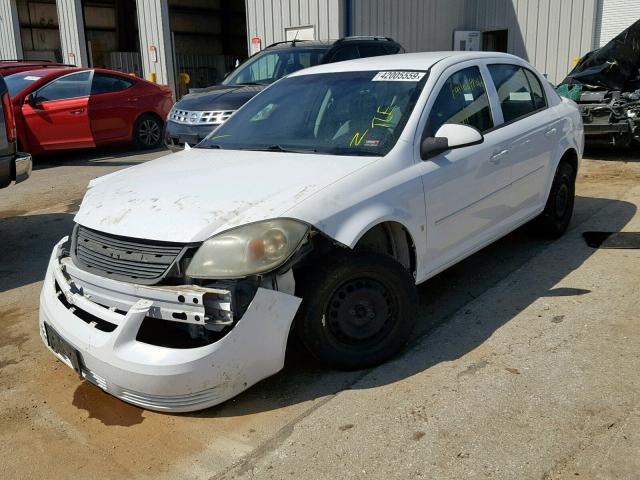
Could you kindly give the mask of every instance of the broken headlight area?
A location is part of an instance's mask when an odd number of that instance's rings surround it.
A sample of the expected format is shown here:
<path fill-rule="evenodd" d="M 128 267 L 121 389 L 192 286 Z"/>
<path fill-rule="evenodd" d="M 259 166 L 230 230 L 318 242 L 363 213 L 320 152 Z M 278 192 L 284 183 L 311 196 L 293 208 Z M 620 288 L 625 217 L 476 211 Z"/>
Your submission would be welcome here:
<path fill-rule="evenodd" d="M 59 273 L 56 277 L 56 294 L 67 310 L 86 323 L 105 332 L 113 331 L 138 300 L 149 300 L 151 305 L 139 328 L 136 341 L 171 348 L 195 348 L 211 344 L 225 337 L 243 316 L 260 287 L 294 295 L 295 288 L 292 266 L 302 254 L 309 227 L 299 222 L 286 219 L 255 224 L 230 231 L 234 239 L 228 233 L 212 238 L 227 243 L 226 255 L 218 256 L 210 272 L 212 276 L 208 278 L 195 278 L 188 274 L 195 260 L 199 262 L 198 273 L 206 272 L 206 255 L 212 250 L 201 248 L 207 243 L 186 245 L 157 242 L 115 236 L 76 226 L 71 240 L 61 246 L 58 258 Z M 236 273 L 229 270 L 233 263 L 228 257 L 234 251 L 241 254 L 235 263 L 245 270 Z M 221 263 L 225 266 L 227 273 L 240 278 L 212 278 Z M 255 267 L 258 272 L 248 275 L 247 265 Z"/>

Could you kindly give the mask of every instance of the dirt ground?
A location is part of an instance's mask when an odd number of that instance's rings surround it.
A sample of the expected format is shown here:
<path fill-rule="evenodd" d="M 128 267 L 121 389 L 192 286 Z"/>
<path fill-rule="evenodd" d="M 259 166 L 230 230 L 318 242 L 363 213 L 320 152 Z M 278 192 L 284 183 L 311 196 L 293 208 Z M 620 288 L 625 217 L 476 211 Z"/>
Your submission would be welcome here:
<path fill-rule="evenodd" d="M 633 152 L 591 151 L 579 175 L 575 214 L 570 233 L 556 242 L 540 241 L 519 230 L 420 286 L 419 321 L 413 340 L 402 357 L 376 370 L 346 373 L 323 370 L 292 343 L 284 370 L 223 405 L 192 414 L 164 415 L 129 406 L 81 380 L 42 346 L 37 325 L 39 291 L 52 245 L 71 231 L 73 216 L 90 179 L 167 153 L 121 155 L 110 151 L 41 160 L 29 181 L 0 192 L 0 478 L 216 478 L 220 477 L 321 478 L 538 478 L 640 478 L 640 390 L 639 329 L 637 323 L 640 259 L 639 250 L 594 250 L 586 247 L 580 235 L 585 229 L 639 230 L 640 160 Z"/>

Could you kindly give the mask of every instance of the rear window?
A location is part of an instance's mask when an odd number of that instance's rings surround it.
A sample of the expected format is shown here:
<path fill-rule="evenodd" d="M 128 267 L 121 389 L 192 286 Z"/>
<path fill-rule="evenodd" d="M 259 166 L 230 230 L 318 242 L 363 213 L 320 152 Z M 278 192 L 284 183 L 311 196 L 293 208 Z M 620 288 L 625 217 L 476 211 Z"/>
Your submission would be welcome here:
<path fill-rule="evenodd" d="M 511 122 L 533 113 L 545 107 L 546 103 L 541 85 L 532 73 L 518 65 L 502 64 L 488 65 L 488 67 L 499 97 L 500 103 L 505 123 Z"/>
<path fill-rule="evenodd" d="M 43 77 L 27 73 L 19 73 L 15 74 L 5 77 L 5 81 L 7 85 L 8 90 L 11 97 L 15 96 L 24 90 L 28 87 L 34 82 Z"/>

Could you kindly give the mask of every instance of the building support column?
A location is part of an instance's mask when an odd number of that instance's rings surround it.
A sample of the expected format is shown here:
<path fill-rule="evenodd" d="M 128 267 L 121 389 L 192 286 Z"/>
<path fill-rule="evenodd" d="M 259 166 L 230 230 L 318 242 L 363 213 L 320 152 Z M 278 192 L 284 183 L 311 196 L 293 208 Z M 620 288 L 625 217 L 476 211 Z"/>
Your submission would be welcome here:
<path fill-rule="evenodd" d="M 175 91 L 175 78 L 174 55 L 169 24 L 169 13 L 168 0 L 136 0 L 137 8 L 138 29 L 140 38 L 140 50 L 142 61 L 143 74 L 146 79 L 168 86 Z"/>
<path fill-rule="evenodd" d="M 88 67 L 89 63 L 85 33 L 84 16 L 81 0 L 56 0 L 62 54 L 64 63 L 72 64 L 77 66 Z"/>
<path fill-rule="evenodd" d="M 0 0 L 0 58 L 5 59 L 22 59 L 23 53 L 17 8 L 16 4 L 16 0 Z"/>

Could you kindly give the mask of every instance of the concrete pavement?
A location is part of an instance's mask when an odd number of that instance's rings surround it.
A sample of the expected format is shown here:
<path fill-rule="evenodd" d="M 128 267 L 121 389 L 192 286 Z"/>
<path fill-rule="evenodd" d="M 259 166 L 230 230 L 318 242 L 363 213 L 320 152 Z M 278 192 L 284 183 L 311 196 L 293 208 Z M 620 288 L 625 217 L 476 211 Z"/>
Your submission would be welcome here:
<path fill-rule="evenodd" d="M 570 234 L 556 242 L 540 241 L 519 230 L 421 286 L 418 326 L 412 344 L 399 359 L 369 372 L 326 372 L 292 344 L 284 372 L 262 382 L 228 403 L 193 415 L 161 415 L 127 405 L 80 381 L 44 349 L 37 334 L 37 309 L 40 284 L 52 244 L 71 230 L 73 214 L 89 179 L 164 153 L 139 156 L 104 153 L 49 160 L 40 165 L 29 182 L 0 191 L 0 240 L 2 261 L 0 281 L 0 478 L 294 478 L 638 478 L 639 424 L 638 296 L 640 260 L 637 250 L 591 250 L 580 238 L 582 230 L 639 230 L 637 208 L 640 201 L 640 164 L 608 153 L 585 163 L 579 179 L 575 216 Z"/>

